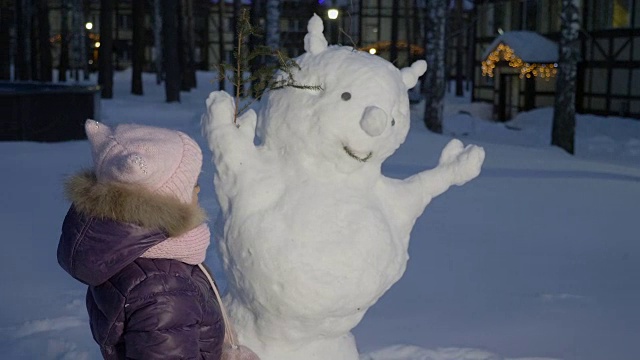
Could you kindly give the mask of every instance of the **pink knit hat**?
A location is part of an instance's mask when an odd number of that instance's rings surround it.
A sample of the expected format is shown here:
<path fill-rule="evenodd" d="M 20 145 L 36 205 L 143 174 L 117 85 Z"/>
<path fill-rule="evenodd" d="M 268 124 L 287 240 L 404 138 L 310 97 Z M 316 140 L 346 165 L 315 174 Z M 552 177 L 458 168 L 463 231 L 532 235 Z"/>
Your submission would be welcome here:
<path fill-rule="evenodd" d="M 92 148 L 92 152 L 96 177 L 99 182 L 116 182 L 139 185 L 149 190 L 153 193 L 174 196 L 184 203 L 191 203 L 194 188 L 202 167 L 202 152 L 195 141 L 182 132 L 161 128 L 131 124 L 124 124 L 116 126 L 113 130 L 104 124 L 88 119 L 85 124 L 85 130 Z"/>

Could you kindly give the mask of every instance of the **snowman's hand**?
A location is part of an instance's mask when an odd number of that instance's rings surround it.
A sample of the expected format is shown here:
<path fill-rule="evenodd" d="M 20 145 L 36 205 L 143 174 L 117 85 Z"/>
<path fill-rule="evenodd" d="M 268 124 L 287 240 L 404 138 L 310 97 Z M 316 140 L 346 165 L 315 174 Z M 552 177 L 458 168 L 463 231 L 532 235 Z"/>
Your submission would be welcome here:
<path fill-rule="evenodd" d="M 485 156 L 485 152 L 483 148 L 475 145 L 470 145 L 464 146 L 460 140 L 453 139 L 444 148 L 441 155 L 438 167 L 443 169 L 450 179 L 451 184 L 460 186 L 473 179 L 479 175 Z"/>
<path fill-rule="evenodd" d="M 206 108 L 207 112 L 205 114 L 206 120 L 203 116 L 203 120 L 202 124 L 205 134 L 211 133 L 214 128 L 221 127 L 236 126 L 233 122 L 235 111 L 235 106 L 234 99 L 227 93 L 223 91 L 215 91 L 210 93 L 206 101 Z"/>
<path fill-rule="evenodd" d="M 454 139 L 449 142 L 442 152 L 438 166 L 432 169 L 421 172 L 402 181 L 402 191 L 397 193 L 397 199 L 403 199 L 406 204 L 412 203 L 416 206 L 408 206 L 422 212 L 431 199 L 443 193 L 452 185 L 462 185 L 479 175 L 480 171 L 485 155 L 484 148 L 473 145 L 464 146 L 459 140 Z"/>
<path fill-rule="evenodd" d="M 456 139 L 451 139 L 442 151 L 439 161 L 439 164 L 446 164 L 451 162 L 455 160 L 456 156 L 461 153 L 464 149 L 464 145 L 460 140 Z"/>
<path fill-rule="evenodd" d="M 257 121 L 257 114 L 253 109 L 249 109 L 245 112 L 238 118 L 237 125 L 238 128 L 243 135 L 245 137 L 253 141 L 255 134 L 256 127 Z"/>
<path fill-rule="evenodd" d="M 230 95 L 223 91 L 215 91 L 211 93 L 206 101 L 207 111 L 202 117 L 201 123 L 203 135 L 207 140 L 209 147 L 214 155 L 214 160 L 217 166 L 223 161 L 230 166 L 235 163 L 239 163 L 248 156 L 254 153 L 255 149 L 253 142 L 255 130 L 256 116 L 253 110 L 248 111 L 238 119 L 238 124 L 234 124 L 233 120 L 235 115 L 235 104 L 234 100 Z"/>

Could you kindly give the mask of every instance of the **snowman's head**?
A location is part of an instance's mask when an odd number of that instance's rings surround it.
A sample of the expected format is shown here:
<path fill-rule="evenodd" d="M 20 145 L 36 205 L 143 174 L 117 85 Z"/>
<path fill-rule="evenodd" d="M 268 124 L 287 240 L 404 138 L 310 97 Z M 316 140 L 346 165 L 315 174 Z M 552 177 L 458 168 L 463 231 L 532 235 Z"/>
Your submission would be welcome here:
<path fill-rule="evenodd" d="M 415 86 L 417 80 L 426 70 L 426 61 L 418 61 L 410 67 L 399 70 L 394 65 L 380 57 L 345 46 L 327 46 L 327 42 L 322 33 L 323 27 L 321 19 L 316 14 L 309 22 L 305 43 L 306 53 L 296 59 L 300 68 L 292 72 L 295 85 L 269 92 L 262 107 L 259 127 L 265 145 L 279 149 L 284 153 L 292 153 L 310 163 L 314 161 L 333 164 L 339 171 L 350 172 L 368 165 L 379 165 L 395 151 L 405 139 L 409 129 L 409 103 L 407 90 Z M 319 85 L 322 90 L 299 88 Z"/>

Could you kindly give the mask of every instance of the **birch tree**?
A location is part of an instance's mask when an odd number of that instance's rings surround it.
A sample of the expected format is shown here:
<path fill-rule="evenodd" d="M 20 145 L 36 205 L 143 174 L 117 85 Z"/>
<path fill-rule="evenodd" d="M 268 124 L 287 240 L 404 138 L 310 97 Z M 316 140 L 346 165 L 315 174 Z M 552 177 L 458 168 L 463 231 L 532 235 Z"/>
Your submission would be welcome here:
<path fill-rule="evenodd" d="M 222 0 L 218 0 L 218 38 L 219 64 L 223 64 L 226 60 L 225 49 L 225 30 L 224 26 L 225 12 L 225 2 Z M 218 77 L 219 90 L 226 90 L 226 84 L 225 80 L 227 75 L 223 73 Z"/>
<path fill-rule="evenodd" d="M 428 65 L 428 68 L 423 81 L 423 91 L 425 95 L 425 111 L 424 120 L 428 129 L 437 133 L 442 133 L 442 122 L 444 106 L 445 80 L 445 55 L 446 51 L 445 42 L 445 32 L 447 13 L 447 0 L 430 0 L 426 2 L 425 14 L 426 18 L 425 25 L 425 59 Z"/>
<path fill-rule="evenodd" d="M 265 44 L 272 49 L 278 49 L 280 46 L 280 0 L 266 0 L 266 8 L 265 27 L 266 33 Z"/>
<path fill-rule="evenodd" d="M 552 145 L 556 145 L 565 150 L 570 154 L 574 154 L 575 118 L 575 106 L 577 71 L 577 63 L 579 59 L 579 39 L 580 21 L 579 0 L 562 0 L 561 25 L 561 34 L 559 46 L 559 65 L 556 89 L 552 134 Z"/>
<path fill-rule="evenodd" d="M 100 5 L 100 44 L 98 58 L 98 65 L 99 71 L 98 78 L 98 82 L 101 87 L 101 97 L 107 99 L 113 98 L 113 64 L 112 60 L 113 48 L 113 24 L 114 2 L 109 0 L 101 0 Z"/>

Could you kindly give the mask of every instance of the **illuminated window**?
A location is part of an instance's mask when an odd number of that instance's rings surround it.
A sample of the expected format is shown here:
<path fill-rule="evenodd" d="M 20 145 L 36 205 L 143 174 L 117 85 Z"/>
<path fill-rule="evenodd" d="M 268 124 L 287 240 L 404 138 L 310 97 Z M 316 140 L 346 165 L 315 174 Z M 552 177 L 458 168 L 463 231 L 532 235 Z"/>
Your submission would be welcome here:
<path fill-rule="evenodd" d="M 613 0 L 612 22 L 613 28 L 624 28 L 629 27 L 630 23 L 630 0 Z"/>

